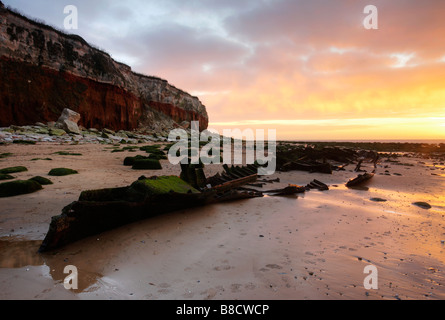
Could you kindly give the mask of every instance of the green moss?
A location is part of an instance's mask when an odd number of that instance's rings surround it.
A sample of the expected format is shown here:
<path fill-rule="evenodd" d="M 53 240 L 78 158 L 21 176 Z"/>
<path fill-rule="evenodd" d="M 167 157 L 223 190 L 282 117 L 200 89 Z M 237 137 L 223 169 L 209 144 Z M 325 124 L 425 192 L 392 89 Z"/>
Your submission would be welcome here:
<path fill-rule="evenodd" d="M 148 158 L 150 159 L 161 160 L 166 160 L 168 159 L 166 155 L 154 154 L 150 154 Z"/>
<path fill-rule="evenodd" d="M 28 171 L 27 167 L 19 166 L 17 167 L 13 167 L 2 169 L 1 168 L 0 173 L 5 174 L 17 173 L 22 172 Z"/>
<path fill-rule="evenodd" d="M 0 155 L 0 159 L 5 158 L 6 158 L 12 155 L 12 153 L 3 153 L 1 154 Z"/>
<path fill-rule="evenodd" d="M 139 180 L 135 182 L 131 185 L 131 188 L 137 191 L 142 192 L 146 194 L 164 194 L 172 192 L 181 193 L 185 194 L 188 193 L 199 193 L 199 191 L 194 188 L 183 180 L 176 176 L 164 176 L 160 177 L 155 177 L 157 178 Z"/>
<path fill-rule="evenodd" d="M 46 178 L 39 176 L 35 176 L 37 177 L 34 177 L 28 180 L 30 180 L 35 181 L 41 185 L 43 186 L 44 185 L 50 185 L 54 183 L 50 180 Z"/>
<path fill-rule="evenodd" d="M 68 134 L 63 130 L 61 129 L 51 128 L 49 134 L 52 136 L 62 136 Z"/>
<path fill-rule="evenodd" d="M 150 170 L 161 170 L 162 168 L 161 164 L 160 164 L 159 160 L 153 159 L 136 159 L 134 163 L 132 169 L 139 170 L 147 169 Z"/>
<path fill-rule="evenodd" d="M 52 161 L 52 159 L 50 158 L 33 158 L 35 159 L 31 159 L 31 161 L 36 161 L 41 160 L 48 161 Z"/>
<path fill-rule="evenodd" d="M 16 144 L 32 145 L 34 145 L 37 143 L 34 141 L 18 140 L 14 140 L 13 143 Z"/>
<path fill-rule="evenodd" d="M 53 153 L 55 154 L 67 156 L 82 156 L 82 154 L 78 153 L 72 153 L 64 151 L 61 151 Z"/>
<path fill-rule="evenodd" d="M 55 168 L 57 169 L 52 169 L 48 174 L 48 175 L 53 176 L 63 176 L 75 174 L 78 174 L 78 172 L 74 170 L 65 168 Z"/>
<path fill-rule="evenodd" d="M 0 184 L 0 197 L 10 197 L 18 195 L 27 194 L 35 192 L 42 189 L 42 187 L 38 182 L 30 180 L 17 180 L 19 181 L 14 181 Z"/>
<path fill-rule="evenodd" d="M 147 159 L 149 158 L 144 156 L 138 155 L 134 157 L 126 157 L 124 160 L 124 165 L 127 166 L 133 166 L 136 160 L 140 160 Z"/>
<path fill-rule="evenodd" d="M 0 173 L 0 181 L 9 180 L 15 179 L 14 178 L 14 177 L 10 175 L 6 174 L 4 174 Z"/>
<path fill-rule="evenodd" d="M 91 190 L 83 191 L 79 197 L 79 201 L 118 201 L 123 199 L 126 194 L 128 187 L 123 187 L 125 188 L 112 188 L 96 190 Z"/>

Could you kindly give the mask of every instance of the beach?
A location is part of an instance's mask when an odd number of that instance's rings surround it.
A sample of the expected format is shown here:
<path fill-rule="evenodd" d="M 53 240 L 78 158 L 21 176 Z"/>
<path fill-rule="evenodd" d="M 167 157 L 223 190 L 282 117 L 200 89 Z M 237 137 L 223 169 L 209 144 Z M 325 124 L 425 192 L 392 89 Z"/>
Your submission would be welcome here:
<path fill-rule="evenodd" d="M 11 153 L 8 157 L 0 159 L 0 167 L 25 166 L 29 171 L 12 174 L 18 179 L 28 179 L 37 176 L 47 177 L 50 169 L 64 167 L 77 170 L 79 174 L 62 177 L 48 177 L 54 182 L 35 193 L 0 199 L 0 299 L 137 300 L 311 300 L 315 299 L 424 300 L 445 299 L 444 256 L 445 224 L 445 167 L 430 159 L 401 156 L 397 163 L 380 160 L 375 177 L 362 189 L 349 189 L 344 185 L 348 180 L 357 176 L 353 164 L 333 174 L 313 173 L 300 171 L 278 172 L 268 178 L 281 180 L 262 188 L 266 189 L 283 188 L 290 184 L 305 185 L 315 178 L 330 186 L 328 191 L 311 190 L 301 194 L 283 197 L 270 196 L 217 204 L 170 213 L 123 226 L 76 242 L 47 253 L 37 253 L 53 216 L 59 215 L 64 207 L 77 200 L 81 191 L 128 186 L 140 176 L 180 175 L 180 168 L 162 159 L 162 171 L 136 170 L 123 166 L 124 157 L 142 152 L 112 152 L 110 145 L 94 143 L 65 144 L 50 142 L 39 142 L 34 145 L 9 144 L 0 146 L 0 153 Z M 64 268 L 69 265 L 78 268 L 79 286 L 77 290 L 64 289 Z M 378 269 L 378 289 L 366 289 L 364 268 L 371 265 Z M 207 177 L 222 171 L 222 165 L 212 165 L 205 168 Z M 416 206 L 414 202 L 426 202 L 432 206 L 428 209 Z M 54 155 L 61 150 L 81 155 Z M 373 163 L 364 163 L 362 169 L 373 170 Z"/>

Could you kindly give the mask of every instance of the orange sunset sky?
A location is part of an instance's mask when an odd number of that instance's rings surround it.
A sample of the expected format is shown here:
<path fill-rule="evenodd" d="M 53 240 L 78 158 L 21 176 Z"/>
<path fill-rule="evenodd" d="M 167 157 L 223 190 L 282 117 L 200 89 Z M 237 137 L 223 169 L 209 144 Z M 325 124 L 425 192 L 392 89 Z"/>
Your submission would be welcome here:
<path fill-rule="evenodd" d="M 433 0 L 420 1 L 416 0 L 233 0 L 98 1 L 74 0 L 69 2 L 50 0 L 4 0 L 5 4 L 62 29 L 65 16 L 62 9 L 70 3 L 78 8 L 79 29 L 70 31 L 80 35 L 90 43 L 104 49 L 115 59 L 131 66 L 134 71 L 167 79 L 173 85 L 199 97 L 206 106 L 210 117 L 210 127 L 222 132 L 224 128 L 276 129 L 278 139 L 317 140 L 445 139 L 445 1 Z M 378 8 L 378 30 L 366 30 L 362 23 L 367 15 L 362 11 L 370 3 Z"/>

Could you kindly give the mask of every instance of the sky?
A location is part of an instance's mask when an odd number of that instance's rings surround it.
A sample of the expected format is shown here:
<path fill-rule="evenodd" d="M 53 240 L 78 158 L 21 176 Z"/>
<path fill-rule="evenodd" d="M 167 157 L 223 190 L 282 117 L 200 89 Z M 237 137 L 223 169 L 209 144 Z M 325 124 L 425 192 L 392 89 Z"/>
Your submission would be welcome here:
<path fill-rule="evenodd" d="M 197 96 L 206 107 L 210 118 L 209 127 L 222 133 L 223 129 L 274 129 L 279 140 L 390 140 L 445 139 L 445 1 L 431 0 L 155 0 L 131 0 L 123 1 L 101 0 L 1 0 L 6 4 L 30 17 L 37 18 L 60 29 L 64 29 L 64 6 L 73 5 L 78 9 L 78 29 L 66 31 L 81 36 L 91 44 L 108 52 L 115 60 L 128 64 L 135 72 L 161 77 L 177 87 Z M 375 5 L 378 19 L 369 20 L 371 12 L 363 10 L 369 5 Z M 377 25 L 378 29 L 365 29 L 365 19 Z"/>

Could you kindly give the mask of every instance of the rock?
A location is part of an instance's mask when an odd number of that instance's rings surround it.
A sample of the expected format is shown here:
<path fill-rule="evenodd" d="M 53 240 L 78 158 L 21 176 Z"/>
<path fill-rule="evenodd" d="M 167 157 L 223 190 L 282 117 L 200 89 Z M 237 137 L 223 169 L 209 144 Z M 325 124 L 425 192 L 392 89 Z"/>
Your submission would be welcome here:
<path fill-rule="evenodd" d="M 112 130 L 105 128 L 101 131 L 104 133 L 111 135 L 115 135 L 115 132 Z"/>
<path fill-rule="evenodd" d="M 10 197 L 18 195 L 27 194 L 35 192 L 42 189 L 42 187 L 38 182 L 30 180 L 17 180 L 19 181 L 14 181 L 0 184 L 0 198 L 5 197 Z"/>
<path fill-rule="evenodd" d="M 50 127 L 49 134 L 52 136 L 62 136 L 68 134 L 63 129 L 51 128 Z"/>
<path fill-rule="evenodd" d="M 191 125 L 189 121 L 184 121 L 180 123 L 180 127 L 182 127 L 184 129 L 189 129 Z"/>
<path fill-rule="evenodd" d="M 62 113 L 57 122 L 57 125 L 68 133 L 79 134 L 81 134 L 80 130 L 77 124 L 81 118 L 80 114 L 69 109 L 65 108 Z"/>
<path fill-rule="evenodd" d="M 79 128 L 76 123 L 73 122 L 68 120 L 63 120 L 62 125 L 63 130 L 64 130 L 68 133 L 76 134 L 80 135 L 81 133 L 80 129 Z"/>
<path fill-rule="evenodd" d="M 20 166 L 16 166 L 18 167 L 11 167 L 3 169 L 0 170 L 0 174 L 7 174 L 23 172 L 28 171 L 26 167 Z"/>
<path fill-rule="evenodd" d="M 133 163 L 132 169 L 137 170 L 145 170 L 143 169 L 150 170 L 162 170 L 162 167 L 159 161 L 160 160 L 152 159 L 137 159 L 139 160 L 135 160 L 134 165 Z"/>
<path fill-rule="evenodd" d="M 65 176 L 74 174 L 78 174 L 78 172 L 74 170 L 65 168 L 55 168 L 57 169 L 52 169 L 48 174 L 48 175 L 53 176 Z"/>
<path fill-rule="evenodd" d="M 0 173 L 0 181 L 9 180 L 15 179 L 14 178 L 14 177 L 8 174 L 6 174 Z"/>
<path fill-rule="evenodd" d="M 34 177 L 30 179 L 28 179 L 36 182 L 43 186 L 44 185 L 50 185 L 54 183 L 50 180 L 46 178 L 39 176 L 35 176 L 37 177 Z"/>
<path fill-rule="evenodd" d="M 38 127 L 45 127 L 46 129 L 46 125 L 41 122 L 37 122 L 34 124 Z"/>
<path fill-rule="evenodd" d="M 376 202 L 387 202 L 387 200 L 386 199 L 378 198 L 372 198 L 369 200 Z"/>
<path fill-rule="evenodd" d="M 415 205 L 423 209 L 426 209 L 427 210 L 432 208 L 433 207 L 429 204 L 425 202 L 416 202 L 412 204 Z"/>
<path fill-rule="evenodd" d="M 77 124 L 80 120 L 81 118 L 80 114 L 67 108 L 65 108 L 62 113 L 62 114 L 57 122 L 60 122 L 64 120 L 68 120 L 73 122 Z"/>

